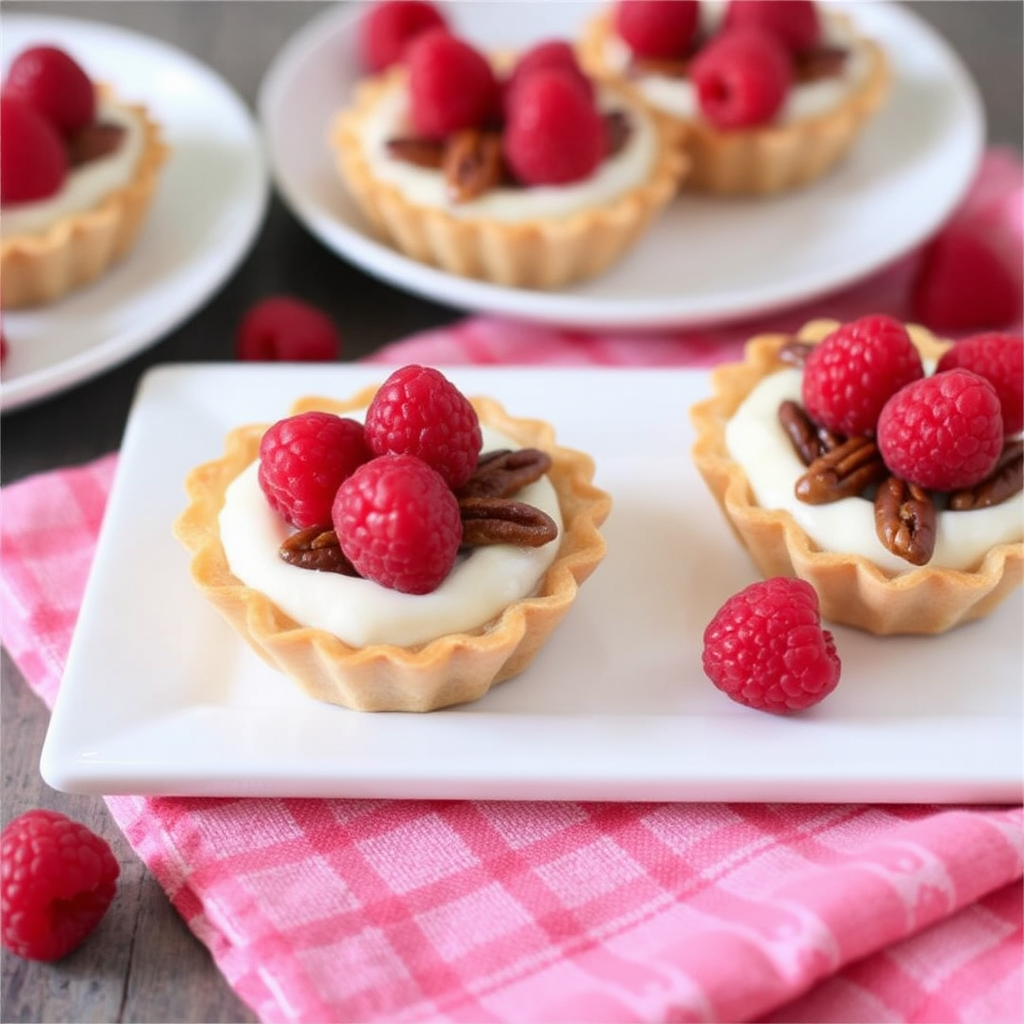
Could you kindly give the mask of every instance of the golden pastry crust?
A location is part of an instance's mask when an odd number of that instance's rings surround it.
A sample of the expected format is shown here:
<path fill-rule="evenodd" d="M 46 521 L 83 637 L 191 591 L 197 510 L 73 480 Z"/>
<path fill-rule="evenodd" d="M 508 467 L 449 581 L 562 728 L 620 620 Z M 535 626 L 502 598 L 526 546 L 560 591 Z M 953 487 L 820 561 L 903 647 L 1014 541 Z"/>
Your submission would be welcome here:
<path fill-rule="evenodd" d="M 185 482 L 190 503 L 174 525 L 175 535 L 193 555 L 191 570 L 195 583 L 264 661 L 286 674 L 311 697 L 357 710 L 423 712 L 478 699 L 495 684 L 523 672 L 571 607 L 579 588 L 604 558 L 605 543 L 599 529 L 611 509 L 611 496 L 593 485 L 594 464 L 588 455 L 556 445 L 553 429 L 542 421 L 513 418 L 492 398 L 471 398 L 481 420 L 524 446 L 541 448 L 553 458 L 549 476 L 557 494 L 564 521 L 559 551 L 533 596 L 514 602 L 497 618 L 476 631 L 447 635 L 424 644 L 407 647 L 379 644 L 356 649 L 323 630 L 301 626 L 277 608 L 267 596 L 242 584 L 230 571 L 219 534 L 218 517 L 227 487 L 256 457 L 266 424 L 239 427 L 228 434 L 224 456 L 193 469 Z M 376 388 L 368 388 L 347 402 L 312 396 L 297 401 L 290 414 L 322 409 L 341 414 L 367 406 Z"/>
<path fill-rule="evenodd" d="M 404 88 L 405 70 L 399 67 L 359 85 L 353 105 L 337 114 L 328 136 L 338 171 L 361 210 L 381 238 L 411 258 L 457 275 L 513 287 L 548 290 L 600 275 L 627 253 L 675 194 L 689 164 L 678 143 L 679 126 L 653 115 L 659 141 L 655 166 L 646 181 L 607 203 L 565 217 L 509 223 L 481 217 L 453 216 L 443 208 L 417 205 L 407 199 L 397 187 L 374 176 L 362 142 L 363 125 L 388 91 Z M 629 105 L 642 113 L 644 108 L 634 100 Z"/>
<path fill-rule="evenodd" d="M 767 196 L 795 189 L 817 180 L 839 163 L 853 146 L 869 120 L 885 102 L 891 89 L 891 68 L 884 50 L 874 41 L 858 36 L 858 41 L 868 54 L 869 68 L 863 79 L 835 108 L 815 116 L 797 119 L 785 124 L 730 131 L 721 131 L 702 119 L 687 120 L 682 138 L 691 164 L 683 186 L 685 190 L 725 195 Z M 606 51 L 613 32 L 611 10 L 600 11 L 585 27 L 578 47 L 582 64 L 594 77 L 617 79 L 615 71 L 607 65 Z M 642 93 L 627 77 L 621 80 L 642 100 Z"/>
<path fill-rule="evenodd" d="M 99 205 L 87 211 L 67 216 L 43 233 L 6 238 L 0 241 L 0 307 L 7 310 L 31 307 L 51 302 L 95 280 L 130 251 L 146 218 L 158 183 L 160 171 L 169 154 L 159 126 L 142 105 L 124 104 L 143 124 L 144 144 L 132 179 L 124 186 L 107 195 Z"/>
<path fill-rule="evenodd" d="M 750 391 L 767 375 L 785 366 L 776 355 L 790 336 L 766 335 L 753 338 L 747 345 L 744 362 L 721 366 L 712 373 L 712 396 L 690 408 L 696 438 L 691 457 L 737 537 L 764 577 L 795 576 L 810 582 L 818 593 L 824 618 L 876 634 L 938 634 L 989 613 L 1021 583 L 1024 547 L 1021 542 L 994 546 L 973 572 L 925 566 L 895 574 L 886 572 L 860 556 L 819 550 L 787 511 L 762 508 L 755 503 L 743 469 L 727 454 L 725 426 Z M 907 328 L 923 356 L 935 360 L 948 345 L 923 329 L 912 325 Z M 796 337 L 801 341 L 819 342 L 839 325 L 824 319 L 807 324 Z"/>

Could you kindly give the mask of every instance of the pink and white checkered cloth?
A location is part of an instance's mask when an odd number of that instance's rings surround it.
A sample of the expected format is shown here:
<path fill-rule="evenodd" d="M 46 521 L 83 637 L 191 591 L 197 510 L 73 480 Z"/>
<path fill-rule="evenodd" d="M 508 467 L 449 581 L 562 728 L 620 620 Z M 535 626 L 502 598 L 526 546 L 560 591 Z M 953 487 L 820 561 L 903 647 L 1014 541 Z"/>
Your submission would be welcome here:
<path fill-rule="evenodd" d="M 543 803 L 138 798 L 113 796 L 106 801 L 130 842 L 238 993 L 263 1021 L 931 1021 L 1014 1022 L 1022 1019 L 1022 888 L 1024 833 L 1021 808 L 908 806 Z M 55 697 L 116 461 L 112 455 L 91 464 L 20 481 L 3 490 L 2 639 L 31 685 L 48 704 Z M 658 364 L 704 364 L 734 356 L 749 328 L 654 338 L 597 337 L 473 317 L 385 349 L 379 361 Z M 758 327 L 786 327 L 823 314 L 845 318 L 880 310 L 904 317 L 911 258 L 861 286 Z M 1021 242 L 1023 188 L 1019 160 L 991 154 L 965 210 Z"/>

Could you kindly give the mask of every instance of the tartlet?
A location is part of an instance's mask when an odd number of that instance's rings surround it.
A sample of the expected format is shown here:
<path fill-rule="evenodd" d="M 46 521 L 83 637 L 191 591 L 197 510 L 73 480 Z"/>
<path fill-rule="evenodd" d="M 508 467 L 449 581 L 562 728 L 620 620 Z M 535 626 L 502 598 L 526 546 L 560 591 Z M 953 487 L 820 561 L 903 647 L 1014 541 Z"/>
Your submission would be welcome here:
<path fill-rule="evenodd" d="M 678 143 L 678 126 L 646 110 L 645 106 L 616 85 L 602 85 L 605 96 L 653 134 L 654 153 L 642 179 L 569 213 L 529 214 L 512 220 L 496 217 L 478 200 L 454 206 L 441 200 L 424 203 L 376 172 L 373 163 L 380 158 L 366 141 L 369 124 L 384 103 L 401 102 L 408 74 L 400 64 L 359 84 L 353 103 L 335 117 L 328 137 L 338 171 L 358 206 L 379 236 L 409 257 L 457 275 L 511 287 L 550 290 L 600 275 L 627 254 L 674 196 L 689 164 Z M 498 193 L 528 194 L 529 188 L 500 188 L 482 198 L 487 201 Z M 574 184 L 543 189 L 550 198 L 560 190 L 571 195 Z"/>
<path fill-rule="evenodd" d="M 470 398 L 481 422 L 524 447 L 540 448 L 552 458 L 548 476 L 558 498 L 563 524 L 556 555 L 532 594 L 508 605 L 500 615 L 476 629 L 445 635 L 408 647 L 385 644 L 354 647 L 325 630 L 301 625 L 282 611 L 266 594 L 244 585 L 230 570 L 217 521 L 229 484 L 256 459 L 266 424 L 237 427 L 227 435 L 224 456 L 195 468 L 185 480 L 190 503 L 174 525 L 175 534 L 192 554 L 191 574 L 198 587 L 259 656 L 286 675 L 312 698 L 356 710 L 425 712 L 478 699 L 494 685 L 523 672 L 574 603 L 579 588 L 604 558 L 605 542 L 599 529 L 610 511 L 611 496 L 593 485 L 594 463 L 587 454 L 556 445 L 553 427 L 543 421 L 513 418 L 493 398 Z M 344 415 L 367 407 L 376 389 L 372 387 L 345 401 L 310 396 L 296 401 L 291 414 L 320 410 Z"/>
<path fill-rule="evenodd" d="M 123 185 L 106 194 L 97 205 L 81 212 L 67 214 L 41 232 L 6 235 L 0 240 L 0 306 L 8 310 L 36 306 L 51 302 L 95 280 L 130 252 L 147 217 L 169 149 L 163 140 L 161 128 L 144 105 L 117 102 L 111 87 L 100 87 L 99 94 L 120 106 L 138 121 L 142 134 L 141 150 L 130 179 Z"/>
<path fill-rule="evenodd" d="M 623 45 L 614 32 L 613 7 L 605 8 L 586 24 L 578 45 L 581 62 L 591 75 L 623 84 L 664 116 L 676 119 L 690 164 L 682 189 L 721 195 L 768 196 L 796 189 L 818 180 L 845 158 L 872 117 L 886 103 L 891 87 L 891 65 L 883 48 L 875 41 L 857 33 L 853 19 L 821 7 L 827 18 L 853 39 L 862 56 L 863 71 L 840 100 L 827 110 L 742 129 L 724 130 L 715 127 L 697 112 L 683 117 L 658 97 L 656 91 L 681 87 L 676 75 L 651 74 L 646 81 L 656 83 L 652 89 L 645 85 L 644 73 L 631 74 Z"/>
<path fill-rule="evenodd" d="M 712 395 L 689 410 L 696 435 L 691 457 L 736 537 L 764 577 L 785 576 L 802 578 L 816 587 L 824 619 L 878 634 L 939 634 L 990 613 L 1021 584 L 1024 546 L 1021 541 L 993 544 L 971 569 L 956 570 L 933 565 L 908 566 L 902 571 L 883 568 L 861 554 L 821 549 L 788 511 L 758 505 L 744 469 L 731 455 L 726 440 L 727 424 L 750 393 L 769 375 L 789 367 L 778 354 L 794 338 L 789 335 L 762 335 L 749 340 L 743 361 L 716 367 L 711 376 Z M 923 359 L 933 362 L 949 346 L 922 328 L 908 324 L 908 330 Z M 840 325 L 824 320 L 808 323 L 795 337 L 800 342 L 818 343 Z M 869 516 L 871 503 L 864 501 Z"/>

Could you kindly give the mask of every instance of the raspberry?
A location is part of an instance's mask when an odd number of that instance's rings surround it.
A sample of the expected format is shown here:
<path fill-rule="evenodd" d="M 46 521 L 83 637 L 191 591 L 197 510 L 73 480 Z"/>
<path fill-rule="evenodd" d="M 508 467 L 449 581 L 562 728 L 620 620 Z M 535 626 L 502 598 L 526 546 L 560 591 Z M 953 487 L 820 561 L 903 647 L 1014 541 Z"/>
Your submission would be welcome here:
<path fill-rule="evenodd" d="M 961 223 L 940 232 L 924 249 L 911 286 L 911 304 L 915 319 L 935 331 L 970 331 L 1005 328 L 1016 321 L 1021 311 L 1021 280 L 998 255 L 984 235 Z"/>
<path fill-rule="evenodd" d="M 802 402 L 807 413 L 817 423 L 846 436 L 874 434 L 879 414 L 889 397 L 905 385 L 922 377 L 924 372 L 920 356 L 904 326 L 890 316 L 877 315 L 864 317 L 841 326 L 811 350 L 805 364 L 802 385 Z"/>
<path fill-rule="evenodd" d="M 469 44 L 441 29 L 432 29 L 416 37 L 406 51 L 412 122 L 417 133 L 428 138 L 442 138 L 458 130 L 480 126 L 498 108 L 500 93 L 497 80 L 487 59 Z"/>
<path fill-rule="evenodd" d="M 822 629 L 817 595 L 813 587 L 804 580 L 776 577 L 752 584 L 728 599 L 709 623 L 703 635 L 703 669 L 714 685 L 740 704 L 772 713 L 785 713 L 802 710 L 819 702 L 835 689 L 840 679 L 841 664 L 831 632 Z"/>
<path fill-rule="evenodd" d="M 696 90 L 700 109 L 710 123 L 719 129 L 730 130 L 769 123 L 785 102 L 792 82 L 793 72 L 791 59 L 781 43 L 771 34 L 752 28 L 732 29 L 718 36 L 696 56 L 691 65 L 690 76 Z"/>
<path fill-rule="evenodd" d="M 507 112 L 513 91 L 528 76 L 540 70 L 552 68 L 564 70 L 579 84 L 588 100 L 593 100 L 594 91 L 592 82 L 582 70 L 571 45 L 563 40 L 550 40 L 536 45 L 520 56 L 506 82 L 504 93 L 504 105 Z"/>
<path fill-rule="evenodd" d="M 115 895 L 119 865 L 106 841 L 83 825 L 53 811 L 38 809 L 21 814 L 7 825 L 0 836 L 0 899 L 2 903 L 0 934 L 4 946 L 20 957 L 43 961 L 56 960 L 72 951 L 95 929 Z"/>
<path fill-rule="evenodd" d="M 728 5 L 723 23 L 725 29 L 754 27 L 772 33 L 793 53 L 800 53 L 812 49 L 818 45 L 820 37 L 820 28 L 815 3 L 811 0 L 733 0 Z"/>
<path fill-rule="evenodd" d="M 563 69 L 549 68 L 536 71 L 523 79 L 509 98 L 503 144 L 506 162 L 516 177 L 526 185 L 561 185 L 585 179 L 593 173 L 607 152 L 607 134 L 604 121 L 592 100 L 583 93 L 572 74 Z"/>
<path fill-rule="evenodd" d="M 21 100 L 4 95 L 0 99 L 0 203 L 5 205 L 44 199 L 56 193 L 62 187 L 68 172 L 67 156 L 61 138 L 55 128 L 32 107 Z"/>
<path fill-rule="evenodd" d="M 991 473 L 1003 447 L 1004 433 L 999 398 L 993 386 L 981 376 L 966 369 L 954 368 L 909 384 L 890 398 L 879 417 L 877 443 L 885 464 L 894 475 L 926 489 L 946 491 L 975 486 Z"/>
<path fill-rule="evenodd" d="M 699 21 L 699 0 L 620 0 L 614 11 L 615 30 L 636 56 L 655 58 L 668 58 L 681 56 L 688 51 Z"/>
<path fill-rule="evenodd" d="M 339 488 L 333 506 L 333 524 L 343 553 L 363 577 L 404 593 L 423 594 L 433 591 L 450 574 L 463 536 L 458 501 L 441 475 L 414 455 L 382 455 L 359 467 Z"/>
<path fill-rule="evenodd" d="M 399 369 L 392 373 L 377 391 L 367 411 L 365 422 L 366 436 L 370 448 L 375 455 L 402 454 L 417 456 L 438 472 L 453 490 L 461 487 L 474 472 L 482 445 L 482 436 L 477 413 L 465 396 L 438 370 L 413 364 Z"/>
<path fill-rule="evenodd" d="M 1005 435 L 1014 435 L 1024 430 L 1024 336 L 998 333 L 987 333 L 964 339 L 945 351 L 937 364 L 936 373 L 957 367 L 970 370 L 987 379 L 993 385 L 999 397 Z"/>
<path fill-rule="evenodd" d="M 335 325 L 325 313 L 313 306 L 296 299 L 283 295 L 266 298 L 252 306 L 240 322 L 236 342 L 236 350 L 238 359 L 252 361 L 332 361 L 337 359 L 341 346 L 340 336 Z"/>
<path fill-rule="evenodd" d="M 363 67 L 377 74 L 402 59 L 406 49 L 413 39 L 427 30 L 446 27 L 445 19 L 435 6 L 425 0 L 386 0 L 373 6 L 360 24 L 359 42 L 360 56 Z"/>
<path fill-rule="evenodd" d="M 24 51 L 17 56 L 11 64 L 3 90 L 4 95 L 13 96 L 31 105 L 60 132 L 69 133 L 95 120 L 96 96 L 93 84 L 83 69 L 68 53 L 54 46 L 37 46 Z"/>
<path fill-rule="evenodd" d="M 300 530 L 316 526 L 330 530 L 332 504 L 339 486 L 358 466 L 372 458 L 361 423 L 326 412 L 313 411 L 278 420 L 264 434 L 260 442 L 258 480 L 271 507 Z"/>

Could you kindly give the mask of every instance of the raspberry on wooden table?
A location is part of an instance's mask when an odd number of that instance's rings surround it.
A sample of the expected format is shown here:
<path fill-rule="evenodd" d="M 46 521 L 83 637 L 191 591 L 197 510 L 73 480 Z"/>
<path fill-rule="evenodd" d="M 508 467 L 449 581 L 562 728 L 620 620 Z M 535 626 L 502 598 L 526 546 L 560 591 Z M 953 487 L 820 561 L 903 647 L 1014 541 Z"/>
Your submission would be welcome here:
<path fill-rule="evenodd" d="M 445 19 L 438 9 L 427 0 L 385 0 L 372 6 L 362 20 L 358 39 L 361 63 L 371 72 L 378 73 L 403 59 L 406 49 L 413 39 L 427 30 L 446 27 Z"/>
<path fill-rule="evenodd" d="M 782 44 L 775 36 L 760 29 L 742 28 L 727 31 L 716 37 L 694 58 L 690 70 L 690 78 L 695 88 L 701 112 L 717 129 L 730 130 L 754 127 L 771 122 L 786 100 L 793 80 L 792 60 Z"/>
<path fill-rule="evenodd" d="M 947 491 L 974 486 L 991 473 L 1003 448 L 1004 432 L 999 398 L 994 387 L 984 378 L 966 369 L 954 368 L 911 383 L 891 397 L 881 412 L 878 423 L 877 444 L 886 465 L 893 474 L 908 482 L 930 490 Z"/>
<path fill-rule="evenodd" d="M 422 460 L 412 455 L 383 455 L 364 464 L 343 482 L 333 504 L 333 524 L 342 551 L 362 577 L 403 593 L 424 594 L 436 589 L 453 568 L 462 537 L 462 521 L 457 499 L 445 480 Z"/>
<path fill-rule="evenodd" d="M 774 34 L 792 53 L 800 53 L 812 49 L 818 45 L 821 32 L 815 1 L 811 0 L 733 0 L 727 6 L 723 24 L 724 28 L 756 27 Z"/>
<path fill-rule="evenodd" d="M 1024 336 L 1005 333 L 985 333 L 962 340 L 945 351 L 937 364 L 936 373 L 957 367 L 970 370 L 986 378 L 994 387 L 999 397 L 1003 420 L 1003 427 L 1005 435 L 1014 435 L 1024 430 Z"/>
<path fill-rule="evenodd" d="M 4 95 L 0 99 L 0 201 L 5 205 L 45 199 L 59 191 L 67 177 L 68 163 L 66 151 L 59 133 L 49 122 L 32 107 L 20 99 Z"/>
<path fill-rule="evenodd" d="M 4 95 L 15 97 L 31 105 L 61 133 L 68 134 L 92 122 L 96 113 L 96 94 L 94 85 L 80 65 L 66 51 L 54 46 L 38 46 L 23 51 L 13 60 L 3 87 Z"/>
<path fill-rule="evenodd" d="M 439 473 L 452 489 L 461 488 L 475 471 L 482 445 L 482 435 L 477 413 L 466 397 L 438 370 L 413 364 L 394 371 L 376 392 L 367 411 L 365 422 L 367 442 L 374 455 L 407 454 L 420 458 Z"/>
<path fill-rule="evenodd" d="M 636 56 L 650 58 L 666 58 L 681 57 L 688 52 L 699 22 L 699 0 L 620 0 L 614 11 L 615 31 Z"/>
<path fill-rule="evenodd" d="M 340 353 L 341 341 L 337 327 L 325 313 L 311 305 L 289 296 L 282 295 L 269 297 L 252 306 L 241 320 L 236 339 L 236 352 L 239 359 L 247 361 L 335 361 Z"/>
<path fill-rule="evenodd" d="M 427 138 L 441 139 L 459 130 L 479 127 L 500 109 L 500 91 L 497 79 L 487 58 L 467 42 L 442 29 L 431 29 L 417 36 L 407 49 L 405 58 L 409 76 L 410 112 L 413 125 L 418 134 Z"/>
<path fill-rule="evenodd" d="M 703 669 L 713 684 L 734 700 L 755 709 L 773 713 L 787 713 L 802 710 L 820 702 L 837 687 L 842 667 L 831 632 L 822 629 L 817 595 L 813 587 L 804 580 L 776 577 L 752 584 L 728 599 L 710 621 L 703 635 Z"/>
<path fill-rule="evenodd" d="M 593 84 L 588 76 L 582 71 L 572 46 L 564 40 L 554 39 L 536 44 L 521 55 L 517 60 L 505 84 L 504 101 L 507 110 L 511 95 L 519 84 L 530 75 L 540 70 L 553 68 L 565 71 L 578 83 L 588 100 L 592 100 L 594 95 Z"/>
<path fill-rule="evenodd" d="M 32 810 L 10 821 L 0 836 L 0 902 L 3 906 L 0 933 L 4 947 L 22 958 L 44 961 L 56 960 L 72 951 L 95 929 L 115 896 L 119 865 L 106 841 L 85 826 L 51 810 Z"/>
<path fill-rule="evenodd" d="M 585 179 L 595 171 L 607 152 L 607 128 L 595 104 L 579 87 L 572 73 L 560 68 L 545 68 L 526 76 L 508 97 L 507 119 L 503 140 L 505 160 L 517 179 L 528 185 L 562 185 Z"/>
<path fill-rule="evenodd" d="M 842 325 L 812 349 L 805 363 L 802 384 L 802 402 L 807 413 L 817 423 L 846 436 L 873 435 L 881 409 L 890 396 L 907 384 L 922 377 L 925 371 L 919 354 L 903 324 L 887 315 L 871 315 Z"/>
<path fill-rule="evenodd" d="M 260 442 L 258 478 L 262 490 L 272 508 L 298 529 L 317 527 L 331 529 L 333 502 L 339 486 L 357 467 L 372 458 L 362 424 L 352 419 L 321 411 L 310 411 L 277 421 L 264 434 Z"/>

